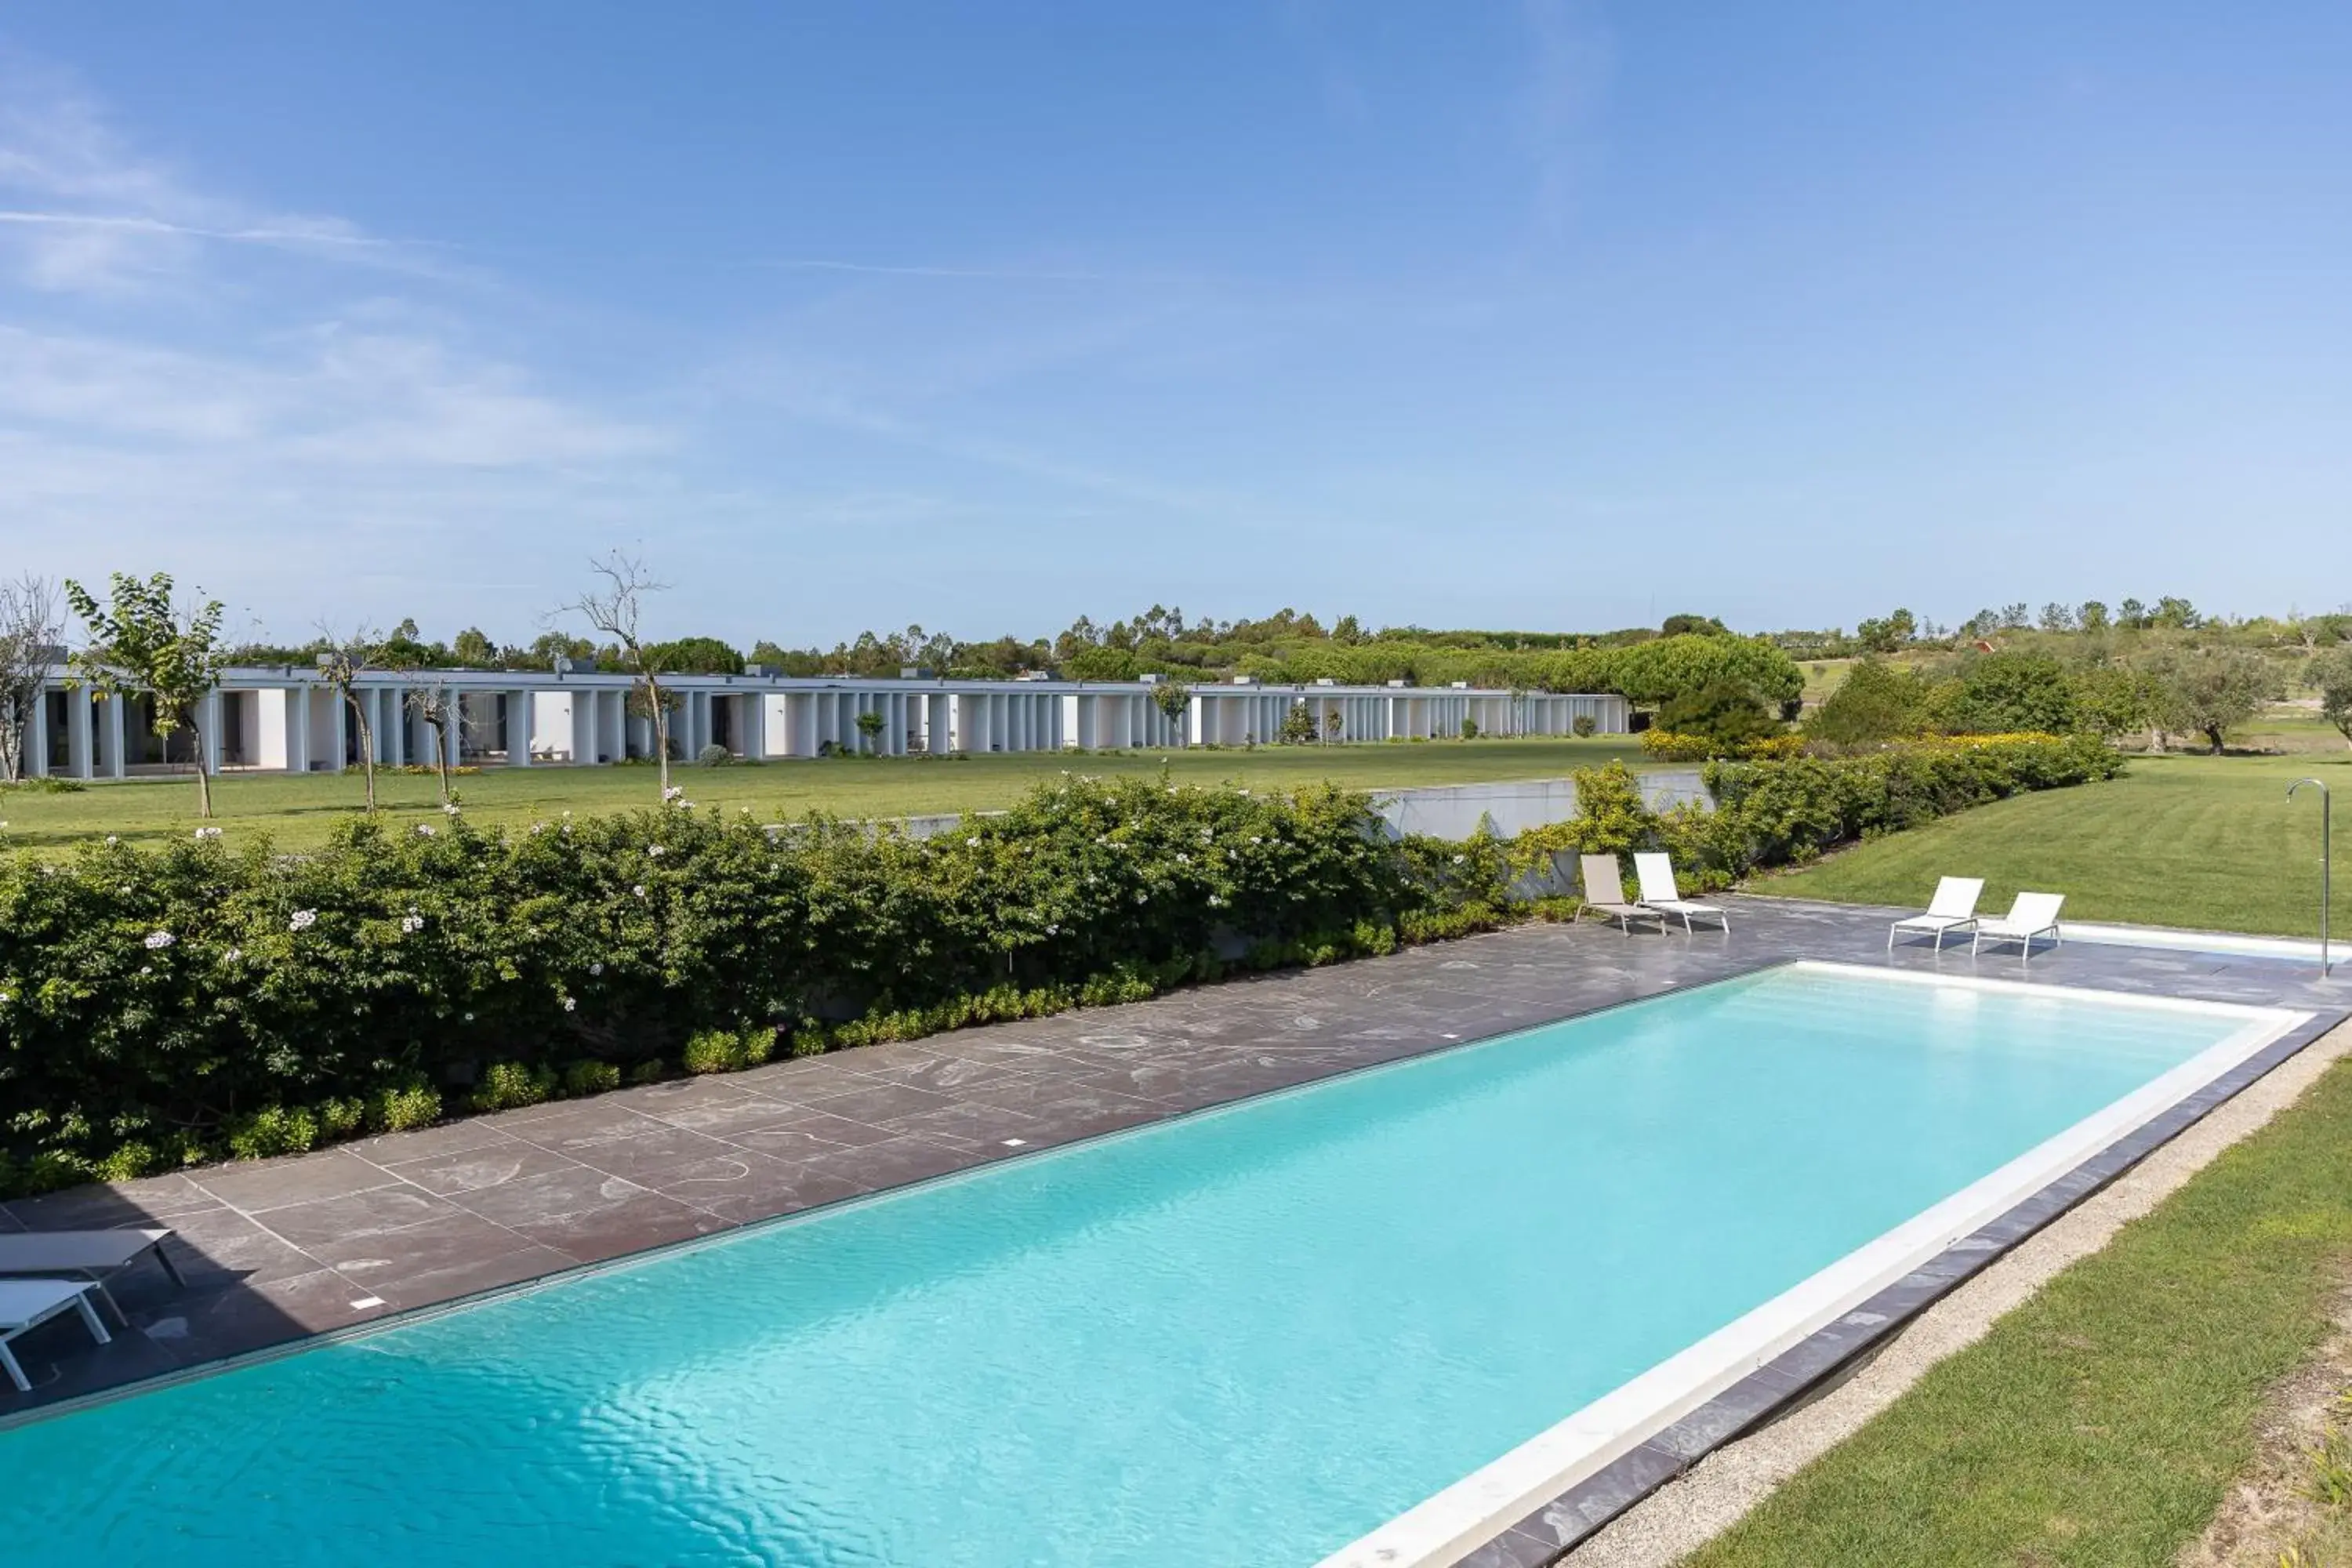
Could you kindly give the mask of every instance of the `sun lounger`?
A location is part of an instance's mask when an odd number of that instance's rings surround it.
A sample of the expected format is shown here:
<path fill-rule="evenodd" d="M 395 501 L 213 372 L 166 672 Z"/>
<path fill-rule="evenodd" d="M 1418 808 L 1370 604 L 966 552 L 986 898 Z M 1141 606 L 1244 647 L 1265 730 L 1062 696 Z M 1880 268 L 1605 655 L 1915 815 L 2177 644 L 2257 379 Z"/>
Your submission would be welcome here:
<path fill-rule="evenodd" d="M 1983 886 L 1982 879 L 1943 876 L 1927 911 L 1893 921 L 1887 944 L 1890 952 L 1897 936 L 1909 933 L 1931 934 L 1939 951 L 1944 935 L 1952 931 L 1975 927 L 1979 921 L 1975 909 Z"/>
<path fill-rule="evenodd" d="M 95 1293 L 119 1322 L 128 1326 L 128 1320 L 105 1286 L 105 1279 L 151 1253 L 173 1283 L 184 1287 L 184 1280 L 162 1245 L 174 1233 L 163 1227 L 130 1227 L 114 1229 L 37 1232 L 0 1235 L 0 1276 L 63 1276 L 89 1280 L 96 1286 Z"/>
<path fill-rule="evenodd" d="M 1619 921 L 1622 928 L 1630 933 L 1632 920 L 1643 918 L 1658 920 L 1663 930 L 1664 917 L 1658 911 L 1624 898 L 1620 865 L 1614 855 L 1585 855 L 1580 857 L 1580 874 L 1583 890 L 1583 904 L 1578 914 L 1590 910 Z"/>
<path fill-rule="evenodd" d="M 30 1393 L 31 1384 L 7 1342 L 33 1327 L 68 1311 L 78 1310 L 94 1340 L 100 1344 L 110 1342 L 110 1336 L 89 1298 L 96 1287 L 89 1281 L 46 1279 L 0 1279 L 0 1366 L 19 1392 Z"/>
<path fill-rule="evenodd" d="M 1727 933 L 1728 930 L 1727 911 L 1718 906 L 1681 899 L 1668 854 L 1653 852 L 1638 854 L 1634 857 L 1642 905 L 1665 914 L 1680 916 L 1684 920 L 1686 934 L 1692 932 L 1692 918 L 1696 915 L 1719 921 Z"/>
<path fill-rule="evenodd" d="M 2007 916 L 1981 920 L 1977 925 L 1971 944 L 1972 955 L 1983 940 L 2019 942 L 2024 958 L 2030 962 L 2034 938 L 2045 934 L 2052 938 L 2053 947 L 2060 944 L 2059 912 L 2064 897 L 2059 893 L 2019 892 Z"/>

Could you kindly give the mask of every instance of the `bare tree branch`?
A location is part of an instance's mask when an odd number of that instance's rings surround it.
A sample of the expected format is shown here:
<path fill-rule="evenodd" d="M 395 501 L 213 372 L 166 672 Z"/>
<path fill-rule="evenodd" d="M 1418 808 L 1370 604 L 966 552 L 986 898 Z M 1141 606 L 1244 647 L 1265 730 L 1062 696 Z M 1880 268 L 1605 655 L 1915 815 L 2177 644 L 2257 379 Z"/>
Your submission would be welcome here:
<path fill-rule="evenodd" d="M 26 740 L 36 725 L 46 722 L 43 702 L 46 678 L 52 664 L 60 658 L 64 621 L 56 584 L 28 572 L 13 582 L 0 583 L 0 779 L 15 783 L 26 775 Z"/>

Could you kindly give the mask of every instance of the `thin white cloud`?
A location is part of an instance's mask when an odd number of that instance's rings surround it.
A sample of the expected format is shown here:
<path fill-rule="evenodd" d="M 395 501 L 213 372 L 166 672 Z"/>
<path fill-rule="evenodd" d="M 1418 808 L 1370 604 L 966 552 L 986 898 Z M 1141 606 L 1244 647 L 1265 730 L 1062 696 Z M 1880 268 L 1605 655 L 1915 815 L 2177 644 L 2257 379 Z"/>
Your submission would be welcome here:
<path fill-rule="evenodd" d="M 872 276 L 1016 282 L 1069 283 L 1185 283 L 1198 280 L 1173 275 L 1152 275 L 1085 269 L 1059 269 L 1013 268 L 968 268 L 923 265 L 887 265 L 809 258 L 796 258 L 752 263 L 755 267 L 775 270 L 828 272 Z"/>

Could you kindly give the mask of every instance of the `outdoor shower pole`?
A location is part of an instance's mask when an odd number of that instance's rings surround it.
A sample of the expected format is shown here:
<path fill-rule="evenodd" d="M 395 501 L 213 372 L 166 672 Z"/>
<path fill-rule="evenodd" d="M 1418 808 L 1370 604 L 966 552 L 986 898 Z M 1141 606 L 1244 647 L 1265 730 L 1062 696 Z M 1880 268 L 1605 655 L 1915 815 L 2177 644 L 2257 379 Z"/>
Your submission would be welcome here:
<path fill-rule="evenodd" d="M 2322 900 L 2320 914 L 2320 941 L 2323 980 L 2329 974 L 2329 937 L 2330 877 L 2332 865 L 2330 840 L 2332 807 L 2328 785 L 2316 778 L 2304 778 L 2290 785 L 2288 797 L 2291 801 L 2298 790 L 2306 784 L 2319 788 L 2323 805 L 2323 851 Z"/>

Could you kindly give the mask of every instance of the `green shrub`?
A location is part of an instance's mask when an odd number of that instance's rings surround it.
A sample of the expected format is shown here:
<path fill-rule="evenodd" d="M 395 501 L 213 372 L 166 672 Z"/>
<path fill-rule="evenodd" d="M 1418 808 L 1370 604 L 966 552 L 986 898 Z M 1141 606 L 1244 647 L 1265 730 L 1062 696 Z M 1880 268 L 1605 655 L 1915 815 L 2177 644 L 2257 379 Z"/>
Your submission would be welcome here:
<path fill-rule="evenodd" d="M 639 1063 L 631 1068 L 627 1079 L 632 1084 L 642 1085 L 661 1081 L 667 1076 L 667 1063 L 658 1058 L 653 1058 Z"/>
<path fill-rule="evenodd" d="M 738 1036 L 732 1032 L 720 1030 L 705 1030 L 689 1037 L 684 1045 L 680 1064 L 688 1074 L 704 1074 L 734 1070 L 743 1065 L 741 1045 Z"/>
<path fill-rule="evenodd" d="M 1597 732 L 1598 727 L 1597 721 L 1591 714 L 1578 714 L 1571 720 L 1571 732 L 1578 738 L 1590 738 Z"/>
<path fill-rule="evenodd" d="M 366 1105 L 364 1100 L 355 1097 L 331 1098 L 320 1103 L 317 1110 L 316 1116 L 320 1133 L 330 1141 L 350 1138 L 361 1130 L 365 1121 Z"/>
<path fill-rule="evenodd" d="M 562 1071 L 562 1088 L 568 1097 L 581 1097 L 604 1092 L 619 1087 L 623 1078 L 619 1067 L 612 1062 L 594 1059 L 582 1059 L 568 1064 Z"/>
<path fill-rule="evenodd" d="M 269 1106 L 230 1126 L 227 1138 L 229 1152 L 239 1159 L 259 1159 L 307 1152 L 317 1143 L 320 1129 L 317 1117 L 308 1109 Z"/>
<path fill-rule="evenodd" d="M 518 1109 L 541 1103 L 551 1098 L 557 1084 L 551 1069 L 512 1061 L 493 1061 L 484 1070 L 467 1103 L 478 1112 Z"/>
<path fill-rule="evenodd" d="M 401 1131 L 429 1125 L 440 1118 L 442 1108 L 439 1093 L 419 1079 L 377 1089 L 366 1099 L 365 1126 L 374 1132 Z"/>

